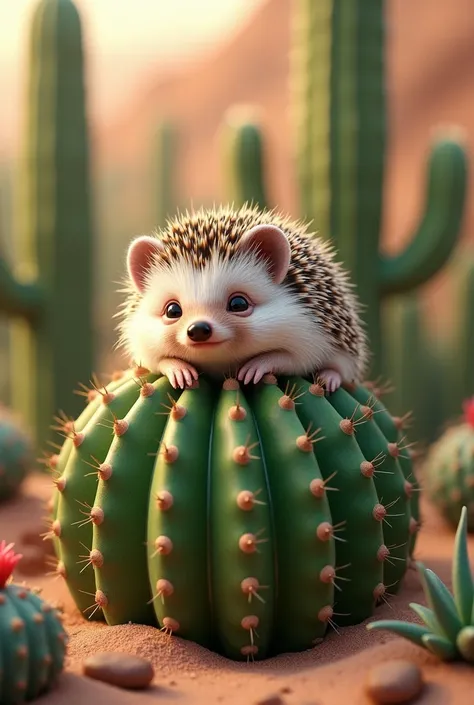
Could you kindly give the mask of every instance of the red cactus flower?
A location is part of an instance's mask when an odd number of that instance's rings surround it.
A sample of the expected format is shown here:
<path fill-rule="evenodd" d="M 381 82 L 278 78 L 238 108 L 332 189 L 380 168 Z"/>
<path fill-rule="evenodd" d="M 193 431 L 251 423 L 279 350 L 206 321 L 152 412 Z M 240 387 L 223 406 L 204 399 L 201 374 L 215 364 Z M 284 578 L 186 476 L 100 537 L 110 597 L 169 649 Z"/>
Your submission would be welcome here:
<path fill-rule="evenodd" d="M 22 554 L 15 554 L 13 550 L 14 543 L 7 544 L 3 539 L 0 543 L 0 589 L 4 588 L 7 581 L 11 575 L 15 567 L 22 557 Z"/>
<path fill-rule="evenodd" d="M 463 405 L 463 409 L 466 422 L 474 428 L 474 396 L 470 399 L 465 401 Z"/>

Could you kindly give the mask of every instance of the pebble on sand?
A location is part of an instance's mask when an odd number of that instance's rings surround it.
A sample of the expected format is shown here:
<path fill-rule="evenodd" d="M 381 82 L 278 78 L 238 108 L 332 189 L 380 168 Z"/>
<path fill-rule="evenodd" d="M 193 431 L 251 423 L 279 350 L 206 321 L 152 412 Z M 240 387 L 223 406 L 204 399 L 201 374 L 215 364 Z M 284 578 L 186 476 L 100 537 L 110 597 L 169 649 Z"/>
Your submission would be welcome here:
<path fill-rule="evenodd" d="M 102 653 L 97 653 L 85 660 L 83 667 L 83 673 L 88 677 L 105 682 L 112 685 L 127 689 L 143 689 L 148 687 L 153 679 L 154 675 L 154 669 L 150 662 L 143 658 L 133 655 L 116 652 L 106 652 Z"/>
<path fill-rule="evenodd" d="M 379 705 L 395 705 L 412 701 L 421 691 L 423 687 L 423 678 L 420 669 L 414 664 L 408 661 L 400 660 L 392 660 L 374 666 L 369 672 L 366 684 L 366 691 L 373 701 Z"/>

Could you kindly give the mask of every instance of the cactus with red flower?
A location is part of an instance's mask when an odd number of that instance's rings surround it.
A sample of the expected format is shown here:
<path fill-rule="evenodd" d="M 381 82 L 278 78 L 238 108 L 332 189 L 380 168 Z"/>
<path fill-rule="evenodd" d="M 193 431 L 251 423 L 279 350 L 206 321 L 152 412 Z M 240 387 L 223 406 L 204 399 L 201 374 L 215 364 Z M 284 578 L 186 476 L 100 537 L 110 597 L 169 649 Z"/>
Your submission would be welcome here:
<path fill-rule="evenodd" d="M 11 579 L 12 573 L 22 556 L 13 551 L 14 544 L 0 541 L 0 702 L 4 705 L 16 705 L 33 699 L 50 689 L 57 677 L 63 668 L 67 636 L 62 626 L 57 610 L 40 598 L 38 594 L 27 587 L 13 583 Z"/>

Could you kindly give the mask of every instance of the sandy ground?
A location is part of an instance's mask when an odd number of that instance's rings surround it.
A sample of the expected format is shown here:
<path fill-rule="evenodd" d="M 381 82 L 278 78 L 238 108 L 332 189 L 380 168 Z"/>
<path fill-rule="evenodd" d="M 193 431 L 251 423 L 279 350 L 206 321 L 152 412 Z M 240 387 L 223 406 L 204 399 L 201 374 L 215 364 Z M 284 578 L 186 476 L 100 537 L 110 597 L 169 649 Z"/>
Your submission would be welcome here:
<path fill-rule="evenodd" d="M 169 638 L 154 628 L 131 625 L 109 627 L 86 622 L 74 607 L 64 584 L 48 575 L 42 556 L 45 546 L 31 547 L 26 543 L 41 531 L 45 500 L 49 498 L 51 484 L 49 477 L 31 476 L 26 483 L 21 497 L 0 507 L 0 538 L 15 542 L 17 550 L 26 554 L 15 575 L 15 581 L 43 587 L 44 598 L 63 603 L 65 610 L 65 625 L 71 636 L 66 670 L 54 691 L 40 699 L 48 705 L 77 705 L 92 701 L 107 705 L 138 705 L 150 702 L 178 705 L 197 705 L 258 703 L 272 695 L 279 695 L 285 705 L 363 705 L 369 702 L 364 695 L 363 684 L 370 666 L 394 658 L 409 658 L 422 667 L 427 686 L 417 703 L 435 705 L 466 705 L 473 702 L 474 668 L 461 664 L 445 665 L 410 643 L 386 633 L 368 633 L 364 624 L 330 633 L 320 646 L 300 654 L 284 655 L 258 663 L 244 664 L 231 662 L 194 644 L 175 637 Z M 84 658 L 99 651 L 120 651 L 144 656 L 151 660 L 156 670 L 154 686 L 146 692 L 129 692 L 91 680 L 80 676 Z M 453 533 L 429 505 L 423 504 L 424 521 L 416 557 L 438 573 L 449 587 Z M 425 603 L 416 571 L 410 570 L 399 595 L 377 610 L 377 618 L 414 619 L 407 605 L 411 601 Z M 470 540 L 470 558 L 474 568 L 474 535 Z"/>

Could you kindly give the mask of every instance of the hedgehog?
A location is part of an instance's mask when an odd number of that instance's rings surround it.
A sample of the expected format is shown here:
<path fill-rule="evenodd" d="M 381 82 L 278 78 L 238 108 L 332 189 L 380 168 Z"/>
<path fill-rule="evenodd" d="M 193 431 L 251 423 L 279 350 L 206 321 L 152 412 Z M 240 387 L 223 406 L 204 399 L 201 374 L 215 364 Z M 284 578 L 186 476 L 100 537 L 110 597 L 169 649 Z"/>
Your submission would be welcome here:
<path fill-rule="evenodd" d="M 152 372 L 166 375 L 174 388 L 192 386 L 201 373 L 214 377 L 231 373 L 245 385 L 258 383 L 266 374 L 312 376 L 322 382 L 330 393 L 342 385 L 361 381 L 369 360 L 367 339 L 360 313 L 361 308 L 348 273 L 336 259 L 336 252 L 329 243 L 308 230 L 309 226 L 273 210 L 246 205 L 238 209 L 228 206 L 177 214 L 162 230 L 137 237 L 130 243 L 126 257 L 125 299 L 116 315 L 120 317 L 117 347 L 123 348 L 131 359 Z"/>

